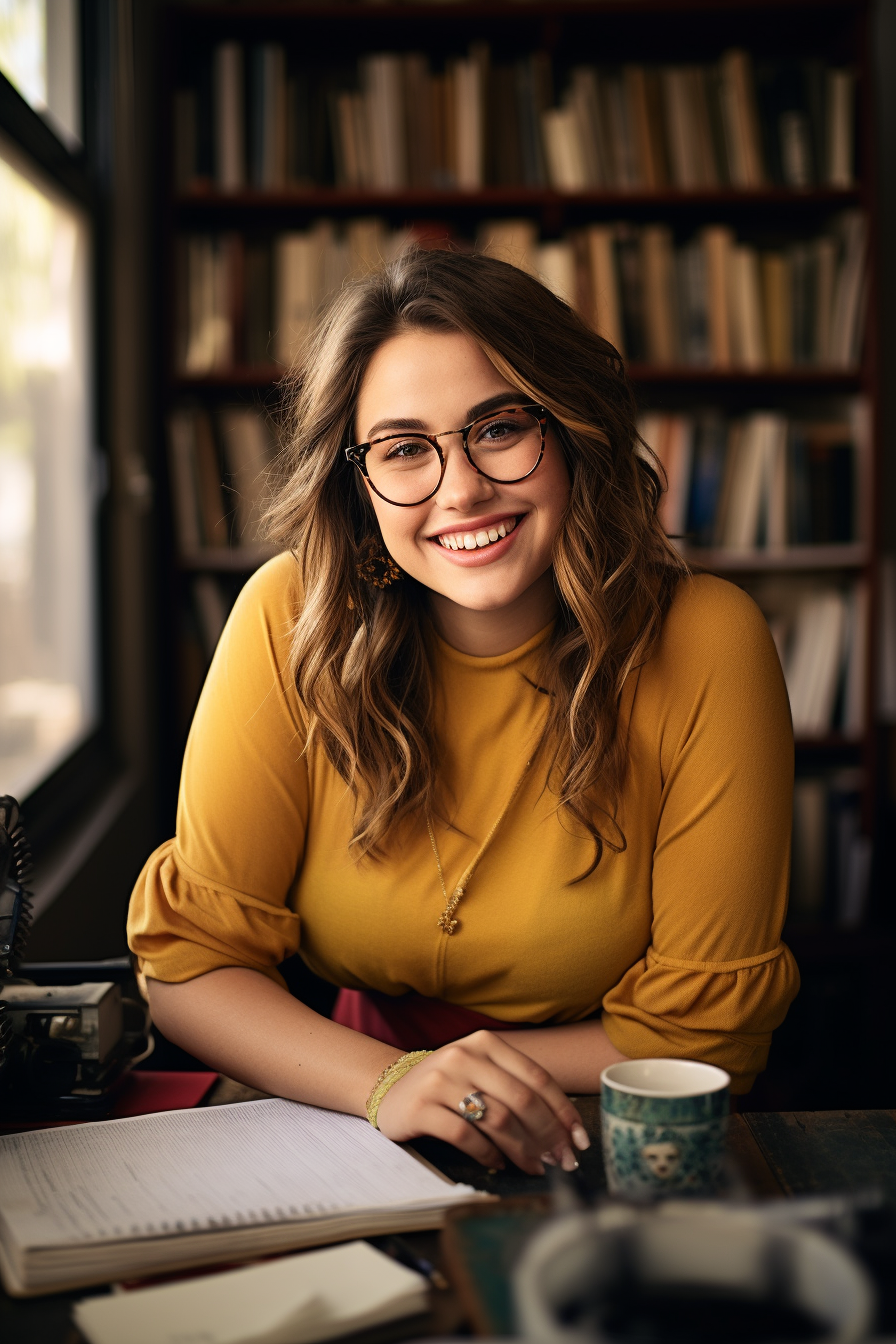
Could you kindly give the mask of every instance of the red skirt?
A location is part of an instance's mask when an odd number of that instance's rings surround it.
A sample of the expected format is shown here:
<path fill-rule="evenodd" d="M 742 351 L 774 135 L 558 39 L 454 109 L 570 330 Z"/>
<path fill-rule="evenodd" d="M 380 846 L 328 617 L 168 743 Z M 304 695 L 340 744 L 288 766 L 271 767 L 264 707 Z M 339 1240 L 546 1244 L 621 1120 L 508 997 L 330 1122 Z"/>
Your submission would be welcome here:
<path fill-rule="evenodd" d="M 535 1026 L 540 1024 L 501 1021 L 464 1007 L 410 993 L 399 996 L 391 996 L 375 991 L 364 991 L 341 988 L 331 1015 L 334 1021 L 406 1052 L 419 1049 L 434 1049 L 481 1029 L 510 1030 Z"/>

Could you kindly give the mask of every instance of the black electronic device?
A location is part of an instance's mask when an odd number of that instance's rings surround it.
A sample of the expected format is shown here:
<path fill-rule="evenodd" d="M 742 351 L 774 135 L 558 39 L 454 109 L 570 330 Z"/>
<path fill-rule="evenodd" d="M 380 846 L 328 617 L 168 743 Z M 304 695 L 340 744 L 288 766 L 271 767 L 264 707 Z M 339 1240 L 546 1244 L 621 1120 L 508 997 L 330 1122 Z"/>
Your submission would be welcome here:
<path fill-rule="evenodd" d="M 115 1095 L 135 1062 L 152 1052 L 148 1012 L 139 995 L 127 957 L 107 962 L 22 963 L 31 921 L 31 895 L 26 886 L 31 872 L 31 859 L 16 800 L 5 795 L 0 798 L 0 1121 L 100 1118 L 111 1110 Z"/>

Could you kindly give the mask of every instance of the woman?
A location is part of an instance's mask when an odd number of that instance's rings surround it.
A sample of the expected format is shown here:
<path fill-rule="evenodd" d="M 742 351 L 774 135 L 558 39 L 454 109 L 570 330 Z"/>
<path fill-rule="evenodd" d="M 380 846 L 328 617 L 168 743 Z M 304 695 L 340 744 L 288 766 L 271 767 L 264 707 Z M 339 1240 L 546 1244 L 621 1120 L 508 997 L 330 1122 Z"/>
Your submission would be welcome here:
<path fill-rule="evenodd" d="M 161 1031 L 214 1067 L 272 1093 L 370 1117 L 396 1141 L 431 1133 L 490 1166 L 572 1165 L 589 1140 L 566 1093 L 596 1091 L 605 1065 L 631 1056 L 691 1056 L 727 1067 L 739 1092 L 749 1088 L 798 984 L 794 960 L 780 941 L 788 878 L 792 738 L 784 683 L 765 620 L 741 590 L 710 576 L 691 577 L 657 522 L 658 479 L 635 431 L 634 406 L 617 353 L 536 280 L 497 259 L 444 253 L 411 253 L 342 292 L 315 336 L 295 388 L 295 428 L 284 485 L 272 509 L 272 534 L 289 548 L 245 585 L 217 650 L 186 747 L 176 838 L 151 856 L 134 891 L 129 926 Z M 297 950 L 316 973 L 343 988 L 331 1021 L 289 995 L 276 967 Z"/>

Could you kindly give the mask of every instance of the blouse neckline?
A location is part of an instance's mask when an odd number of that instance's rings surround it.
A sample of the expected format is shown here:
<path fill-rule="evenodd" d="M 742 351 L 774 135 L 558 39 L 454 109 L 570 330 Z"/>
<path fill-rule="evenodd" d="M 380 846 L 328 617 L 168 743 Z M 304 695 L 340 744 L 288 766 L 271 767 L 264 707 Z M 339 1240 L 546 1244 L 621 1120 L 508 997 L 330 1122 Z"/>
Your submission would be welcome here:
<path fill-rule="evenodd" d="M 479 671 L 497 670 L 508 667 L 524 659 L 548 640 L 554 629 L 555 621 L 552 620 L 526 642 L 514 649 L 498 655 L 481 656 L 464 653 L 456 649 L 445 641 L 432 626 L 432 633 L 439 656 L 457 665 Z"/>

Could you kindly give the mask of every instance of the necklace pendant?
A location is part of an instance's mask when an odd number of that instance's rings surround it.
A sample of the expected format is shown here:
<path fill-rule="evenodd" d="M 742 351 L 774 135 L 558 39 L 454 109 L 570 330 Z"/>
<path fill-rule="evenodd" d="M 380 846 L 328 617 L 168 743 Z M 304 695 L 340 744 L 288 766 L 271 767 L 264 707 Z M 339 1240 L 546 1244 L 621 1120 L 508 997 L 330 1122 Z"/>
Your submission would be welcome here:
<path fill-rule="evenodd" d="M 458 926 L 459 920 L 451 918 L 452 911 L 450 908 L 445 910 L 437 921 L 437 925 L 446 935 L 451 936 Z"/>

